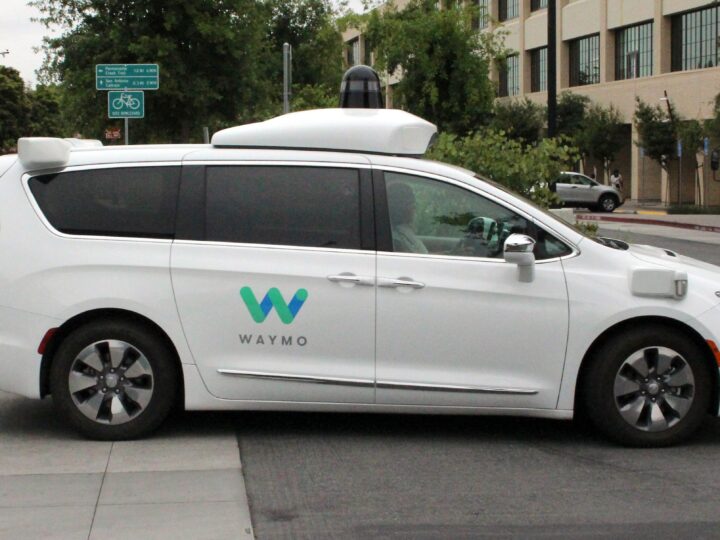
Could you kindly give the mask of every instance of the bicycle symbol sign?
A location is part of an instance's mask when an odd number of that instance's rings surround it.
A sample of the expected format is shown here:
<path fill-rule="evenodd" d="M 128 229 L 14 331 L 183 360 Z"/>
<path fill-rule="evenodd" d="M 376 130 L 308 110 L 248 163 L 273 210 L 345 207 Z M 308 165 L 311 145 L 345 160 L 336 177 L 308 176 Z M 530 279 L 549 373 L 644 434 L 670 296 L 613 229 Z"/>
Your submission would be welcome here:
<path fill-rule="evenodd" d="M 108 94 L 108 118 L 144 118 L 144 92 L 140 91 L 110 91 Z"/>

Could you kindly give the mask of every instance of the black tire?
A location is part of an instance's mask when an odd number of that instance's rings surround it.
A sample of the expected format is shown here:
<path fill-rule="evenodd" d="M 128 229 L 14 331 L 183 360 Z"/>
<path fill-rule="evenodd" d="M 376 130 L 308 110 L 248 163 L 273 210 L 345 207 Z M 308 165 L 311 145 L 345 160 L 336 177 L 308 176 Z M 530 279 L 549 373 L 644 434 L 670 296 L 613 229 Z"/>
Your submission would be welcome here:
<path fill-rule="evenodd" d="M 161 337 L 141 324 L 126 320 L 105 319 L 89 323 L 75 330 L 62 341 L 53 359 L 50 372 L 50 386 L 54 404 L 59 416 L 86 437 L 99 440 L 125 440 L 146 436 L 158 428 L 165 419 L 175 403 L 179 385 L 178 371 L 174 357 Z M 151 390 L 148 403 L 122 423 L 116 424 L 91 419 L 82 412 L 76 402 L 79 393 L 71 394 L 70 385 L 71 369 L 78 370 L 76 360 L 81 352 L 93 345 L 108 341 L 122 342 L 141 352 L 151 369 L 151 376 L 142 375 Z M 89 389 L 91 395 L 109 392 L 107 397 L 110 401 L 113 397 L 111 388 L 101 389 Z M 96 371 L 91 376 L 83 373 L 83 377 L 95 378 L 100 372 Z M 128 381 L 131 376 L 128 368 Z"/>
<path fill-rule="evenodd" d="M 601 196 L 598 202 L 597 209 L 602 212 L 606 212 L 610 213 L 614 211 L 618 206 L 619 201 L 615 196 L 607 194 Z"/>
<path fill-rule="evenodd" d="M 612 338 L 593 354 L 589 361 L 580 390 L 584 415 L 607 437 L 625 446 L 644 447 L 661 447 L 676 444 L 689 438 L 702 424 L 708 412 L 712 394 L 710 382 L 714 380 L 704 351 L 692 340 L 671 326 L 653 325 L 629 330 Z M 672 420 L 674 424 L 659 431 L 646 431 L 639 425 L 647 406 L 654 407 L 656 402 L 649 403 L 650 395 L 656 395 L 659 409 L 664 396 L 658 394 L 657 387 L 641 396 L 636 397 L 643 408 L 637 425 L 633 425 L 621 415 L 619 402 L 621 397 L 616 398 L 615 382 L 621 368 L 627 359 L 641 351 L 651 351 L 659 348 L 667 348 L 678 353 L 687 364 L 682 369 L 689 368 L 694 378 L 691 405 L 681 418 Z"/>

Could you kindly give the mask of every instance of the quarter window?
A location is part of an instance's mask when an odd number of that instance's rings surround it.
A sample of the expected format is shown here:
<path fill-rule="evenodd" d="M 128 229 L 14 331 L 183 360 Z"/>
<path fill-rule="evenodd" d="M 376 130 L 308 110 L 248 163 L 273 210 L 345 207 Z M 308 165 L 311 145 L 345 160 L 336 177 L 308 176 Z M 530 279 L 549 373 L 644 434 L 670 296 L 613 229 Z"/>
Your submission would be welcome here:
<path fill-rule="evenodd" d="M 386 172 L 385 177 L 392 240 L 394 252 L 489 258 L 502 258 L 504 242 L 513 233 L 527 234 L 537 240 L 535 255 L 538 260 L 568 255 L 571 251 L 566 245 L 535 225 L 532 221 L 521 216 L 503 206 L 470 191 L 440 181 L 402 174 Z"/>
<path fill-rule="evenodd" d="M 170 238 L 174 236 L 175 213 L 179 185 L 180 167 L 125 167 L 65 172 L 34 177 L 29 180 L 29 187 L 40 208 L 52 226 L 61 232 L 69 234 L 157 238 Z"/>
<path fill-rule="evenodd" d="M 206 239 L 212 241 L 333 248 L 360 249 L 360 218 L 359 171 L 352 169 L 312 167 L 252 166 L 217 166 L 207 168 L 206 185 Z"/>

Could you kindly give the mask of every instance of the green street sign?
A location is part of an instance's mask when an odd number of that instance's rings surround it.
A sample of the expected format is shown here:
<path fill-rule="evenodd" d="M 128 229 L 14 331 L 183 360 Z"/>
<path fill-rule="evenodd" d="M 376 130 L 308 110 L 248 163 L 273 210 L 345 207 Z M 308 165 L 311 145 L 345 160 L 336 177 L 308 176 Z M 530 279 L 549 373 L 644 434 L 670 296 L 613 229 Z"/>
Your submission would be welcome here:
<path fill-rule="evenodd" d="M 96 72 L 96 90 L 119 90 L 123 89 L 132 90 L 159 90 L 159 68 L 158 64 L 100 64 L 95 66 Z"/>
<path fill-rule="evenodd" d="M 108 116 L 110 119 L 125 118 L 144 118 L 144 92 L 140 91 L 110 91 L 108 94 Z"/>

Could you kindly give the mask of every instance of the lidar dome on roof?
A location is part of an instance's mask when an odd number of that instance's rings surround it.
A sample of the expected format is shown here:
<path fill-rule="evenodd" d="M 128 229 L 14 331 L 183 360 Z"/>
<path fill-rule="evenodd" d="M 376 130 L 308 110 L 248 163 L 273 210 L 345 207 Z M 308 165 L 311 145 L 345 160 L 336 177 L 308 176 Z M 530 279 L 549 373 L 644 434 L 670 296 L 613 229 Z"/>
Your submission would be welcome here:
<path fill-rule="evenodd" d="M 437 131 L 435 125 L 409 113 L 393 109 L 318 109 L 287 114 L 262 122 L 225 129 L 214 134 L 211 141 L 214 146 L 227 147 L 288 148 L 329 150 L 416 156 L 424 154 Z"/>

